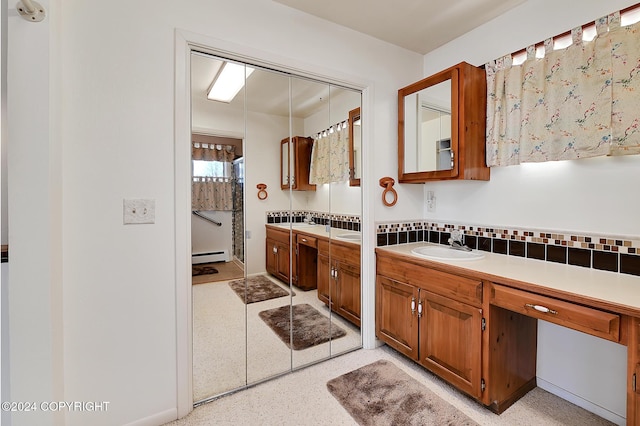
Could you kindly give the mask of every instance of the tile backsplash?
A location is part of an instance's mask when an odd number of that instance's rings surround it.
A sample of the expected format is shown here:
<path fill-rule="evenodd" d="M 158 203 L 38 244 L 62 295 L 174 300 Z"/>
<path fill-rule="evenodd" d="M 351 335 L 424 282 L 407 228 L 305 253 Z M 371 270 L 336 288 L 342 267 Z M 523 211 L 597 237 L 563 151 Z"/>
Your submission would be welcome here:
<path fill-rule="evenodd" d="M 461 230 L 464 236 L 464 243 L 474 249 L 501 254 L 535 259 L 640 276 L 640 237 L 628 238 L 624 237 L 516 228 L 492 227 L 458 224 L 449 224 L 417 220 L 419 221 L 388 222 L 376 224 L 377 246 L 382 246 L 424 241 L 440 244 L 447 244 L 452 230 Z"/>
<path fill-rule="evenodd" d="M 272 211 L 267 213 L 267 224 L 282 223 L 287 223 L 291 222 L 298 223 L 302 223 L 309 214 L 315 223 L 325 225 L 329 224 L 332 228 L 336 228 L 357 231 L 361 231 L 361 220 L 360 216 L 340 214 L 333 214 L 321 212 L 307 211 Z"/>

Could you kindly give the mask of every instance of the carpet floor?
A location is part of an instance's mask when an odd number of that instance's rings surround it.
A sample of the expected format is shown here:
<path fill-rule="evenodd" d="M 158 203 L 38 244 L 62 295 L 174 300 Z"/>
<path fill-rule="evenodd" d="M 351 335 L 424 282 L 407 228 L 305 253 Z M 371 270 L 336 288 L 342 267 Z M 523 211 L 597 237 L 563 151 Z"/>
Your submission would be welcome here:
<path fill-rule="evenodd" d="M 346 336 L 301 350 L 293 351 L 287 347 L 259 316 L 259 312 L 282 306 L 284 300 L 290 300 L 288 296 L 245 305 L 225 281 L 196 285 L 192 286 L 193 314 L 193 396 L 195 401 L 230 391 L 275 375 L 301 367 L 360 346 L 361 342 L 359 329 L 336 315 L 331 316 L 334 323 L 347 332 Z M 291 300 L 296 304 L 309 304 L 326 316 L 330 315 L 326 306 L 318 299 L 316 290 L 310 291 L 296 291 Z M 263 276 L 283 286 L 278 280 L 268 274 Z"/>
<path fill-rule="evenodd" d="M 374 349 L 358 350 L 255 386 L 220 398 L 200 406 L 184 418 L 168 423 L 166 426 L 247 425 L 316 426 L 350 426 L 358 424 L 328 390 L 326 384 L 329 380 L 381 359 L 388 360 L 482 426 L 586 426 L 613 425 L 607 421 L 540 388 L 534 389 L 500 415 L 493 413 L 453 388 L 427 371 L 385 345 Z"/>

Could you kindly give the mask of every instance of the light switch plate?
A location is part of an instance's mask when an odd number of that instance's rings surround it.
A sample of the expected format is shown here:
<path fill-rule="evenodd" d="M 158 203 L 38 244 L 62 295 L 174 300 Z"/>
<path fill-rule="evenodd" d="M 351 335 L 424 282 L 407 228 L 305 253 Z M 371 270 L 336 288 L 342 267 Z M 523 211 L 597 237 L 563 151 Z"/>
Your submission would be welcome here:
<path fill-rule="evenodd" d="M 123 224 L 151 224 L 155 223 L 155 199 L 123 199 Z"/>
<path fill-rule="evenodd" d="M 435 212 L 436 208 L 436 201 L 435 192 L 431 190 L 427 190 L 429 191 L 426 191 L 426 197 L 427 211 L 430 212 Z"/>

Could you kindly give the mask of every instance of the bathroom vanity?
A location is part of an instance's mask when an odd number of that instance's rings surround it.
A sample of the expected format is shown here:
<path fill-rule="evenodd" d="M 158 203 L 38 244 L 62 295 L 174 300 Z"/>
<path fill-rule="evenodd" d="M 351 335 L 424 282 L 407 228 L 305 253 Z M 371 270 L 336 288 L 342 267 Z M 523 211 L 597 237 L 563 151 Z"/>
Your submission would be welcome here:
<path fill-rule="evenodd" d="M 299 223 L 295 224 L 266 225 L 266 258 L 267 272 L 284 282 L 290 283 L 304 291 L 317 289 L 319 299 L 323 302 L 334 312 L 359 327 L 361 306 L 360 263 L 360 232 L 331 228 L 329 233 L 324 225 L 310 225 Z"/>
<path fill-rule="evenodd" d="M 636 385 L 636 378 L 640 365 L 640 278 L 630 275 L 590 270 L 579 267 L 488 253 L 480 260 L 438 260 L 426 259 L 412 254 L 412 250 L 429 243 L 413 243 L 376 248 L 376 334 L 378 338 L 447 381 L 497 413 L 501 413 L 536 385 L 537 320 L 540 319 L 624 345 L 628 347 L 627 382 L 627 424 L 638 424 L 640 398 Z"/>

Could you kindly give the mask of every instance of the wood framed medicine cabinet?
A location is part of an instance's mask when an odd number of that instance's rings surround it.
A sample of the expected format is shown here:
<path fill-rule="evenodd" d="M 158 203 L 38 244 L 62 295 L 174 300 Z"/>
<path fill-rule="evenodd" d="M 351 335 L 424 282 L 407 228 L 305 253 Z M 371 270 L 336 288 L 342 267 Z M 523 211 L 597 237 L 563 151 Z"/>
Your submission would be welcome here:
<path fill-rule="evenodd" d="M 281 141 L 281 189 L 285 190 L 289 189 L 303 191 L 316 191 L 316 184 L 309 184 L 309 178 L 313 140 L 309 137 L 296 136 L 291 138 L 286 138 Z"/>
<path fill-rule="evenodd" d="M 490 170 L 486 165 L 486 146 L 485 142 L 486 116 L 486 77 L 485 70 L 463 62 L 403 88 L 398 91 L 398 175 L 400 183 L 422 183 L 434 180 L 490 180 Z"/>

